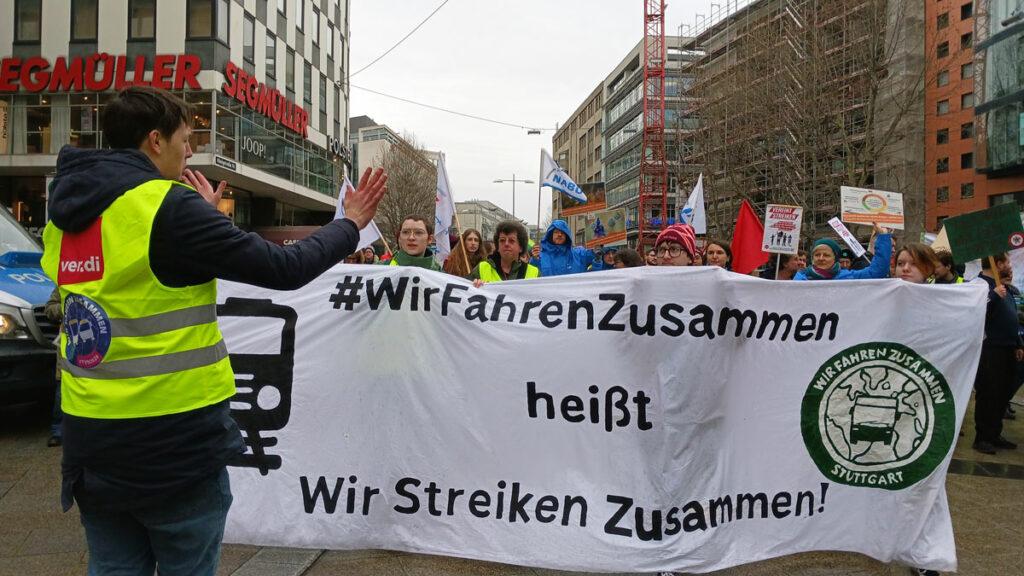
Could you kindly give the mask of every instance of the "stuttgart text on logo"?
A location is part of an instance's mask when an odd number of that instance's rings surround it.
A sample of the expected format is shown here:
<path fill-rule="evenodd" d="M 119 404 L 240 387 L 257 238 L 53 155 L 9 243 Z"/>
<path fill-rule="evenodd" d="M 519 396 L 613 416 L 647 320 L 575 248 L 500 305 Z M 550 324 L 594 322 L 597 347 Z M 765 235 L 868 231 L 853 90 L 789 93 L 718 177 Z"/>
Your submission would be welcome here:
<path fill-rule="evenodd" d="M 810 455 L 822 473 L 833 481 L 841 484 L 899 490 L 914 484 L 934 471 L 949 452 L 955 433 L 954 400 L 943 374 L 909 347 L 900 344 L 877 342 L 850 347 L 831 358 L 819 368 L 803 397 L 801 414 L 802 435 Z"/>

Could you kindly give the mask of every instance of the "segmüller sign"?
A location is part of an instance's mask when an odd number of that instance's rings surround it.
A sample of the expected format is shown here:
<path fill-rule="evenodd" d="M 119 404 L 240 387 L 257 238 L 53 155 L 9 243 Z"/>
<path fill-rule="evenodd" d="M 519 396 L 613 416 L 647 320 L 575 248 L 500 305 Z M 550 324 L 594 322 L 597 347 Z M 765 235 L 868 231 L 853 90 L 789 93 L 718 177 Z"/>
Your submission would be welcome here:
<path fill-rule="evenodd" d="M 985 286 L 921 286 L 889 280 L 818 283 L 776 283 L 711 268 L 645 268 L 490 284 L 478 289 L 462 279 L 413 268 L 339 265 L 298 291 L 280 292 L 221 282 L 218 313 L 239 386 L 232 413 L 245 433 L 248 452 L 230 468 L 234 497 L 224 540 L 237 543 L 339 549 L 386 548 L 568 570 L 615 572 L 706 572 L 777 556 L 813 550 L 851 550 L 885 561 L 952 572 L 957 564 L 944 478 L 970 393 L 981 345 Z M 952 318 L 960 330 L 945 330 Z"/>
<path fill-rule="evenodd" d="M 180 90 L 186 87 L 196 90 L 201 89 L 197 77 L 201 69 L 200 57 L 190 54 L 159 54 L 152 56 L 152 68 L 146 68 L 146 56 L 111 55 L 106 53 L 98 53 L 87 56 L 59 56 L 52 62 L 40 56 L 3 58 L 0 62 L 0 94 L 23 91 L 33 93 L 46 91 L 52 93 L 69 92 L 118 90 L 131 85 L 150 85 L 158 88 Z"/>
<path fill-rule="evenodd" d="M 225 95 L 235 98 L 253 110 L 273 120 L 283 126 L 304 137 L 308 137 L 309 114 L 305 109 L 288 99 L 277 90 L 264 83 L 258 81 L 255 77 L 229 60 L 225 69 L 225 82 L 221 87 Z"/>

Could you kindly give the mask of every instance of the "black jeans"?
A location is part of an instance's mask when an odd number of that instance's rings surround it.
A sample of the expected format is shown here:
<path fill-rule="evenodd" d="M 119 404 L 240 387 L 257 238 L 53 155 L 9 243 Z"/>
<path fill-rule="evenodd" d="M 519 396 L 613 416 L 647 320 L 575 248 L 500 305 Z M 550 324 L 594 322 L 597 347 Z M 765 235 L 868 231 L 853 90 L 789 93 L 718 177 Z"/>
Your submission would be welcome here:
<path fill-rule="evenodd" d="M 1002 433 L 1003 423 L 1002 419 L 1016 383 L 1015 348 L 983 347 L 982 350 L 975 382 L 975 418 L 976 440 L 992 442 L 998 439 Z"/>

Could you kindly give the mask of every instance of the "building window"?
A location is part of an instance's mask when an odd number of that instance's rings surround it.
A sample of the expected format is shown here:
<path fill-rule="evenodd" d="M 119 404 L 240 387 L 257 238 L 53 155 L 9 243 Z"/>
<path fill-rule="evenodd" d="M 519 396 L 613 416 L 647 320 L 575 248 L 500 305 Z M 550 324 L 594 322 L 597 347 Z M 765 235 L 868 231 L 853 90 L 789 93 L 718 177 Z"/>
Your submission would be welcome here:
<path fill-rule="evenodd" d="M 972 92 L 961 95 L 961 109 L 973 108 L 974 104 L 974 96 L 973 92 Z"/>
<path fill-rule="evenodd" d="M 97 0 L 72 0 L 71 13 L 71 41 L 95 41 L 97 37 L 98 17 Z"/>
<path fill-rule="evenodd" d="M 937 131 L 936 138 L 936 144 L 945 144 L 949 142 L 949 129 L 941 129 Z"/>
<path fill-rule="evenodd" d="M 266 75 L 271 78 L 276 78 L 276 38 L 269 32 L 267 31 L 265 45 Z"/>
<path fill-rule="evenodd" d="M 974 126 L 973 122 L 969 122 L 961 125 L 960 130 L 960 135 L 961 139 L 968 139 L 973 138 L 974 134 Z"/>
<path fill-rule="evenodd" d="M 230 35 L 230 7 L 229 0 L 217 0 L 217 39 L 225 43 L 229 43 Z"/>
<path fill-rule="evenodd" d="M 333 58 L 334 54 L 334 28 L 332 23 L 328 22 L 327 28 L 328 32 L 327 43 L 327 53 L 328 57 Z"/>
<path fill-rule="evenodd" d="M 971 169 L 974 167 L 973 156 L 973 152 L 961 154 L 961 169 Z"/>
<path fill-rule="evenodd" d="M 945 86 L 949 84 L 949 72 L 946 70 L 942 70 L 937 76 L 937 86 L 941 87 Z"/>
<path fill-rule="evenodd" d="M 936 173 L 947 173 L 949 170 L 949 161 L 948 157 L 947 157 L 937 159 L 936 169 Z"/>
<path fill-rule="evenodd" d="M 243 30 L 243 58 L 250 63 L 254 63 L 254 38 L 255 20 L 251 15 L 247 14 L 245 16 Z"/>
<path fill-rule="evenodd" d="M 16 0 L 15 7 L 15 40 L 18 42 L 39 42 L 41 33 L 41 0 Z"/>
<path fill-rule="evenodd" d="M 947 114 L 949 111 L 949 100 L 942 100 L 937 103 L 937 114 L 941 116 Z"/>
<path fill-rule="evenodd" d="M 295 72 L 294 61 L 295 63 L 295 53 L 290 47 L 286 51 L 286 77 L 285 81 L 287 90 L 294 92 Z"/>
<path fill-rule="evenodd" d="M 961 199 L 969 199 L 974 197 L 974 183 L 963 183 L 960 187 L 960 191 Z"/>
<path fill-rule="evenodd" d="M 949 54 L 949 45 L 948 41 L 940 43 L 937 47 L 937 58 L 946 58 Z"/>
<path fill-rule="evenodd" d="M 969 2 L 962 5 L 960 11 L 960 16 L 961 20 L 970 19 L 973 15 L 973 2 Z"/>
<path fill-rule="evenodd" d="M 941 30 L 949 26 L 949 15 L 947 11 L 943 13 L 938 15 L 937 18 L 937 29 Z"/>
<path fill-rule="evenodd" d="M 312 84 L 312 68 L 310 62 L 304 62 L 304 91 L 303 98 L 305 103 L 311 104 Z"/>
<path fill-rule="evenodd" d="M 973 62 L 961 65 L 961 79 L 969 79 L 973 78 L 974 73 Z"/>
<path fill-rule="evenodd" d="M 189 0 L 187 7 L 186 38 L 200 38 L 204 39 L 212 37 L 213 32 L 214 12 L 213 3 L 209 0 Z"/>
<path fill-rule="evenodd" d="M 296 28 L 300 31 L 305 31 L 305 1 L 299 0 L 296 5 Z"/>
<path fill-rule="evenodd" d="M 283 15 L 285 15 L 287 6 L 286 0 L 277 0 L 277 11 Z"/>
<path fill-rule="evenodd" d="M 325 75 L 321 75 L 320 79 L 319 90 L 319 109 L 321 113 L 326 113 L 327 109 L 327 78 Z"/>
<path fill-rule="evenodd" d="M 961 35 L 960 44 L 961 49 L 966 49 L 971 47 L 973 43 L 973 34 L 970 32 Z"/>
<path fill-rule="evenodd" d="M 948 186 L 937 187 L 936 194 L 936 199 L 938 203 L 944 203 L 949 201 L 949 190 Z"/>
<path fill-rule="evenodd" d="M 313 44 L 318 45 L 320 44 L 320 14 L 318 10 L 314 7 L 312 10 L 312 17 L 310 22 L 312 39 Z"/>
<path fill-rule="evenodd" d="M 151 40 L 155 39 L 155 27 L 156 13 L 155 0 L 129 0 L 129 40 Z"/>

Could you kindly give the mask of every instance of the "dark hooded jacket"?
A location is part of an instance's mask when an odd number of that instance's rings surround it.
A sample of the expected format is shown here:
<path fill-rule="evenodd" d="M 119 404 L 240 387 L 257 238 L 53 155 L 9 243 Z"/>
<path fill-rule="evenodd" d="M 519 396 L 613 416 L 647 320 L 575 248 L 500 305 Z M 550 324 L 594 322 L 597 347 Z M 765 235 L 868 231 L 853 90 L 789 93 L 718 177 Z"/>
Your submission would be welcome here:
<path fill-rule="evenodd" d="M 532 259 L 530 263 L 539 268 L 542 277 L 555 276 L 567 274 L 586 272 L 594 257 L 594 252 L 584 247 L 574 247 L 572 243 L 572 235 L 566 222 L 560 219 L 552 222 L 541 242 L 541 253 L 539 258 Z M 553 243 L 552 236 L 556 229 L 566 234 L 566 242 L 560 245 Z"/>
<path fill-rule="evenodd" d="M 227 401 L 179 414 L 133 419 L 97 419 L 64 415 L 63 509 L 71 508 L 72 494 L 83 508 L 117 509 L 129 506 L 141 506 L 167 498 L 220 471 L 245 449 Z M 169 191 L 155 215 L 149 248 L 150 264 L 155 277 L 166 286 L 179 287 L 202 284 L 218 278 L 283 290 L 300 288 L 356 249 L 359 237 L 357 226 L 349 219 L 332 221 L 304 240 L 285 248 L 271 243 L 252 233 L 245 233 L 189 187 L 176 185 Z M 61 150 L 49 200 L 49 213 L 52 223 L 66 233 L 84 230 L 125 192 L 145 182 L 162 177 L 148 157 L 138 150 L 85 150 L 67 146 Z"/>

